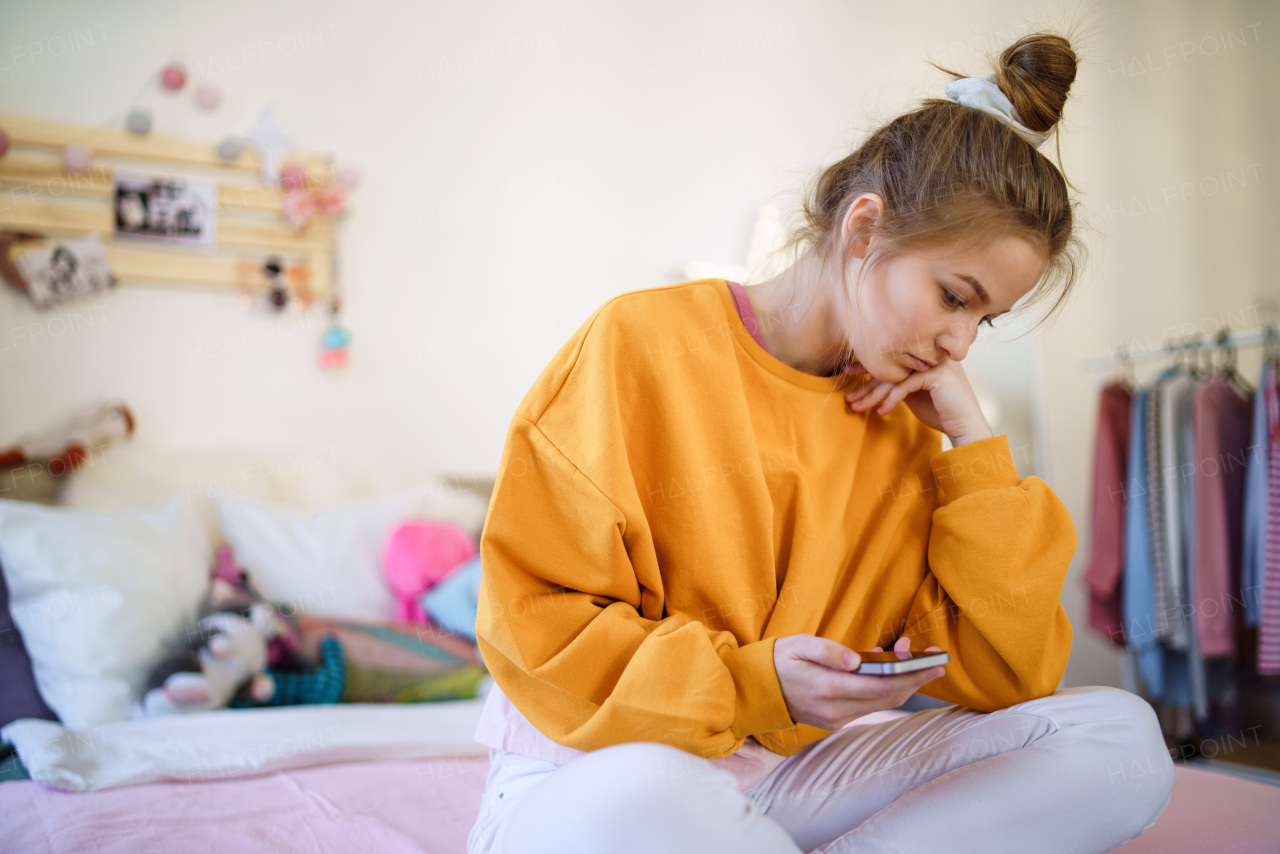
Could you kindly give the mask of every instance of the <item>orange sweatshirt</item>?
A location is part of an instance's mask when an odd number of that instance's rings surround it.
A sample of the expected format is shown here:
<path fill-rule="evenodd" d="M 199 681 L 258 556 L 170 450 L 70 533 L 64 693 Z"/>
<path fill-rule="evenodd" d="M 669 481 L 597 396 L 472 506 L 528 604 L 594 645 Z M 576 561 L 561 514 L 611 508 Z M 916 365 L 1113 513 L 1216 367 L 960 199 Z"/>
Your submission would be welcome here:
<path fill-rule="evenodd" d="M 830 732 L 791 720 L 773 663 L 774 639 L 800 633 L 819 635 L 864 652 L 908 634 L 915 652 L 936 644 L 952 656 L 945 675 L 926 684 L 920 694 L 987 712 L 1055 692 L 1069 657 L 1073 630 L 1059 598 L 1077 539 L 1067 508 L 1041 478 L 1019 479 L 1005 435 L 941 451 L 941 436 L 901 404 L 886 415 L 853 411 L 828 379 L 800 372 L 762 349 L 741 322 L 725 279 L 704 279 L 619 294 L 600 306 L 557 353 L 522 400 L 510 425 L 480 545 L 483 570 L 476 629 L 481 654 L 497 685 L 528 720 L 558 744 L 587 751 L 626 741 L 660 741 L 709 759 L 733 754 L 749 735 L 774 752 L 790 756 Z"/>

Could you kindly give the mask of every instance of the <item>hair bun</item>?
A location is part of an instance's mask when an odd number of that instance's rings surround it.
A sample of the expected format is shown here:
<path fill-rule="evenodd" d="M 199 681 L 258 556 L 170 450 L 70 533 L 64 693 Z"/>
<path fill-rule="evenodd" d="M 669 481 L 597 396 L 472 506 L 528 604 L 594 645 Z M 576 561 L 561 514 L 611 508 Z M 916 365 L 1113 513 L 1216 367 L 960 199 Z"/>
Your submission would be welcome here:
<path fill-rule="evenodd" d="M 1025 126 L 1037 132 L 1049 131 L 1061 118 L 1070 88 L 1077 74 L 1077 56 L 1066 37 L 1048 33 L 1037 33 L 1021 38 L 1003 51 L 995 75 L 996 82 L 1007 97 Z"/>

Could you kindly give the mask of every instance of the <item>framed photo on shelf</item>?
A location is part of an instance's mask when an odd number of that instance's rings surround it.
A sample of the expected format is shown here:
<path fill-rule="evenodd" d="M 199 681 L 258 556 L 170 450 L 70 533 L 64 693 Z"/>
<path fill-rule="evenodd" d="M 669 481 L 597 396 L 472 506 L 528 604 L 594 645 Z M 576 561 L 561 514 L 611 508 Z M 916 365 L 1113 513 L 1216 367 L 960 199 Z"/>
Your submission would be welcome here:
<path fill-rule="evenodd" d="M 171 176 L 134 173 L 117 170 L 114 175 L 113 213 L 115 237 L 132 238 L 212 249 L 216 247 L 217 213 L 217 186 L 215 182 L 195 181 Z"/>
<path fill-rule="evenodd" d="M 38 308 L 45 309 L 104 290 L 115 287 L 117 283 L 109 268 L 103 247 L 95 232 L 84 237 L 59 240 L 45 240 L 22 245 L 11 252 L 12 260 L 25 285 L 25 290 Z"/>

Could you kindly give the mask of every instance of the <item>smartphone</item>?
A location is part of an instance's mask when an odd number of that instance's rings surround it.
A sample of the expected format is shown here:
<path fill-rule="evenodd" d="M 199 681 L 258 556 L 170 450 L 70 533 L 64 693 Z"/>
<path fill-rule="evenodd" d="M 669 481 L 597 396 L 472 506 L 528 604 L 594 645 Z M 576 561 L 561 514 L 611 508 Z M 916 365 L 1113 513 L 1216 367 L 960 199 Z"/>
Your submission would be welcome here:
<path fill-rule="evenodd" d="M 948 652 L 918 653 L 908 653 L 908 658 L 901 658 L 898 653 L 891 650 L 884 652 L 857 652 L 861 660 L 860 667 L 850 672 L 868 675 L 890 675 L 910 672 L 948 663 L 950 659 Z"/>

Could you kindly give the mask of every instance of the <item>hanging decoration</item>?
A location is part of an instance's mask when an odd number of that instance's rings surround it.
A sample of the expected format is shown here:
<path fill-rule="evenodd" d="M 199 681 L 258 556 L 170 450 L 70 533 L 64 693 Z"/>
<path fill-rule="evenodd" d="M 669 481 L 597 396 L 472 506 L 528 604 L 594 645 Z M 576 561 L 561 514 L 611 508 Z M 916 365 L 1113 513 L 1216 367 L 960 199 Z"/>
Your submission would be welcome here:
<path fill-rule="evenodd" d="M 295 263 L 289 266 L 286 274 L 290 290 L 302 308 L 309 308 L 315 300 L 310 285 L 310 268 L 304 263 Z"/>
<path fill-rule="evenodd" d="M 338 322 L 341 300 L 340 294 L 335 293 L 330 303 L 330 310 L 331 318 L 330 323 L 322 335 L 319 361 L 322 368 L 331 369 L 345 367 L 348 362 L 348 350 L 352 337 L 350 331 Z"/>
<path fill-rule="evenodd" d="M 161 87 L 166 93 L 176 94 L 186 88 L 190 78 L 186 67 L 182 62 L 175 60 L 163 66 L 158 75 L 148 78 L 148 83 L 140 93 L 139 97 L 150 89 L 158 78 Z M 193 100 L 198 108 L 206 112 L 214 111 L 222 102 L 222 91 L 216 83 L 207 80 L 199 83 L 194 89 Z M 154 123 L 152 112 L 145 107 L 136 106 L 126 115 L 125 126 L 132 134 L 143 135 L 149 133 Z M 238 158 L 243 146 L 225 150 L 220 145 L 219 154 L 223 159 L 230 162 Z M 234 149 L 234 155 L 229 154 Z"/>
<path fill-rule="evenodd" d="M 245 255 L 239 259 L 236 269 L 236 283 L 246 308 L 252 308 L 255 304 L 264 305 L 273 312 L 306 310 L 314 303 L 315 297 L 310 284 L 311 272 L 305 258 L 286 262 L 280 256 L 272 255 L 260 259 Z"/>
<path fill-rule="evenodd" d="M 217 108 L 221 101 L 222 95 L 220 88 L 215 84 L 211 82 L 205 82 L 200 84 L 196 90 L 195 97 L 196 103 L 202 110 L 211 111 Z"/>
<path fill-rule="evenodd" d="M 161 73 L 161 82 L 163 87 L 167 90 L 176 92 L 181 90 L 187 81 L 187 73 L 184 65 L 181 62 L 175 61 L 164 66 Z"/>
<path fill-rule="evenodd" d="M 85 145 L 78 142 L 71 142 L 64 148 L 62 162 L 67 171 L 74 173 L 80 173 L 88 171 L 92 162 L 92 151 Z"/>
<path fill-rule="evenodd" d="M 292 141 L 279 126 L 274 113 L 274 105 L 264 108 L 254 126 L 245 137 L 246 142 L 255 150 L 259 158 L 261 179 L 264 183 L 275 185 L 279 179 L 281 162 L 293 147 Z"/>
<path fill-rule="evenodd" d="M 291 191 L 305 188 L 307 184 L 307 179 L 306 174 L 302 167 L 296 164 L 290 164 L 282 169 L 280 175 L 280 184 L 282 189 L 286 191 Z"/>
<path fill-rule="evenodd" d="M 308 190 L 302 189 L 286 192 L 283 197 L 282 212 L 285 219 L 293 226 L 300 229 L 309 223 L 316 211 L 316 203 L 314 195 Z"/>
<path fill-rule="evenodd" d="M 350 193 L 362 180 L 361 170 L 353 164 L 311 166 L 311 161 L 294 162 L 290 157 L 294 145 L 277 120 L 275 105 L 266 105 L 247 132 L 226 134 L 215 145 L 216 156 L 222 163 L 237 163 L 248 147 L 257 157 L 260 181 L 267 187 L 279 188 L 280 215 L 293 229 L 303 230 L 319 215 L 334 223 L 346 212 Z M 320 337 L 319 365 L 327 371 L 347 366 L 353 333 L 341 323 L 342 292 L 338 285 L 336 256 L 320 270 L 311 269 L 317 258 L 299 249 L 301 257 L 245 253 L 235 263 L 235 283 L 245 307 L 273 312 L 303 311 L 318 301 L 313 281 L 319 278 L 327 294 L 328 321 Z M 113 168 L 113 237 L 144 236 L 166 242 L 198 243 L 204 247 L 217 245 L 213 224 L 193 215 L 192 191 L 203 191 L 201 209 L 213 209 L 218 184 L 198 187 L 185 179 L 162 183 L 162 175 L 149 176 L 145 188 L 137 174 L 133 185 L 124 183 L 129 175 Z M 206 112 L 216 111 L 224 101 L 224 91 L 212 80 L 193 79 L 187 66 L 175 58 L 150 75 L 132 105 L 108 121 L 136 137 L 148 137 L 157 126 L 157 107 L 142 102 L 144 96 L 158 88 L 168 97 L 188 94 L 196 108 Z M 86 135 L 84 141 L 68 141 L 61 151 L 62 168 L 69 173 L 89 172 L 96 158 Z M 0 158 L 7 154 L 11 144 L 10 135 L 0 127 Z M 333 234 L 326 230 L 317 238 L 332 248 Z M 114 153 L 110 146 L 102 147 L 108 158 Z"/>
<path fill-rule="evenodd" d="M 263 268 L 270 280 L 268 295 L 270 303 L 277 311 L 283 310 L 288 301 L 289 297 L 284 284 L 285 280 L 282 274 L 283 268 L 278 258 L 272 257 L 264 263 Z"/>
<path fill-rule="evenodd" d="M 284 217 L 289 224 L 298 229 L 304 228 L 318 213 L 335 220 L 346 210 L 348 188 L 339 177 L 322 186 L 310 187 L 311 183 L 299 167 L 289 166 L 282 172 L 281 187 L 284 192 L 282 211 Z"/>
<path fill-rule="evenodd" d="M 131 110 L 126 119 L 126 127 L 133 133 L 139 135 L 144 135 L 150 132 L 152 121 L 151 113 L 144 108 L 139 107 Z"/>
<path fill-rule="evenodd" d="M 238 138 L 232 137 L 226 137 L 219 143 L 217 151 L 220 158 L 226 162 L 233 162 L 237 160 L 243 151 L 244 146 L 242 141 Z"/>

